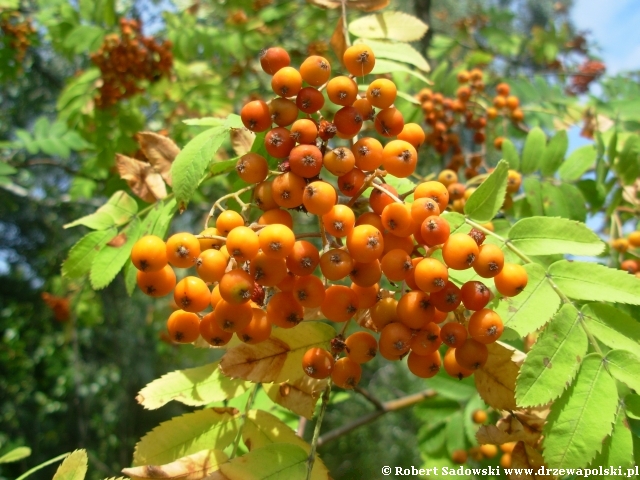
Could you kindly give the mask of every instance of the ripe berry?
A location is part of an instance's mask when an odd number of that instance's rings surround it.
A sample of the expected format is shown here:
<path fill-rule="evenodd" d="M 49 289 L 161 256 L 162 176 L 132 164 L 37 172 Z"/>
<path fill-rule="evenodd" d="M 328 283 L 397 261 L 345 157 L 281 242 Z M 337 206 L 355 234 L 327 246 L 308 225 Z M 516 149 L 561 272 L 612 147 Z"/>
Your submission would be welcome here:
<path fill-rule="evenodd" d="M 335 362 L 331 354 L 327 351 L 319 347 L 315 347 L 308 350 L 305 353 L 302 360 L 302 367 L 305 373 L 309 376 L 316 379 L 323 379 L 329 377 L 332 371 Z"/>

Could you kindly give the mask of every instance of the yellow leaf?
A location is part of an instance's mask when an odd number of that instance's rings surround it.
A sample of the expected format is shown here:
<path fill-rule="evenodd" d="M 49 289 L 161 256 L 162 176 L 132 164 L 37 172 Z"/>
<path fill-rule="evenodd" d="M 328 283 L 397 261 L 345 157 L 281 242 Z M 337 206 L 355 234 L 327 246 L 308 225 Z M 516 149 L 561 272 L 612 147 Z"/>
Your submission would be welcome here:
<path fill-rule="evenodd" d="M 294 431 L 273 415 L 263 410 L 253 410 L 248 412 L 244 427 L 242 432 L 243 440 L 248 449 L 252 450 L 276 443 L 284 443 L 296 445 L 301 448 L 308 454 L 311 448 L 309 444 L 296 435 Z M 316 458 L 312 472 L 312 480 L 327 480 L 329 477 L 329 473 L 326 467 L 319 457 Z"/>
<path fill-rule="evenodd" d="M 88 458 L 85 450 L 76 450 L 69 454 L 59 466 L 52 480 L 84 480 L 87 470 L 87 466 Z"/>
<path fill-rule="evenodd" d="M 153 167 L 154 171 L 160 174 L 167 184 L 171 186 L 171 176 L 170 172 L 172 163 L 180 151 L 179 147 L 168 137 L 151 132 L 139 132 L 136 137 L 142 151 Z"/>
<path fill-rule="evenodd" d="M 227 350 L 220 362 L 220 366 L 224 374 L 232 378 L 240 378 L 254 382 L 275 383 L 285 382 L 302 377 L 302 357 L 309 348 L 318 346 L 328 348 L 330 340 L 335 337 L 336 333 L 333 327 L 327 324 L 319 322 L 303 322 L 294 328 L 288 329 L 275 329 L 269 339 L 256 345 L 243 344 Z"/>
<path fill-rule="evenodd" d="M 167 464 L 185 456 L 210 448 L 221 450 L 231 444 L 239 429 L 239 415 L 237 410 L 232 408 L 210 408 L 178 416 L 161 424 L 143 437 L 137 444 L 134 451 L 133 466 Z"/>
<path fill-rule="evenodd" d="M 515 386 L 520 364 L 521 364 L 524 358 L 524 354 L 510 346 L 501 342 L 497 342 L 488 345 L 489 357 L 485 365 L 481 368 L 477 370 L 474 376 L 477 390 L 483 400 L 489 405 L 498 410 L 516 410 L 515 391 Z"/>
<path fill-rule="evenodd" d="M 228 457 L 223 451 L 217 450 L 203 450 L 194 454 L 186 456 L 168 464 L 158 466 L 150 465 L 123 469 L 122 472 L 134 480 L 156 478 L 179 480 L 198 480 L 203 478 L 218 470 L 219 465 L 228 461 Z"/>
<path fill-rule="evenodd" d="M 247 382 L 228 378 L 223 375 L 219 367 L 219 361 L 199 367 L 171 372 L 152 382 L 140 391 L 136 399 L 142 406 L 148 409 L 156 409 L 173 400 L 192 406 L 200 406 L 236 397 L 246 391 L 251 385 Z"/>
<path fill-rule="evenodd" d="M 354 9 L 361 10 L 366 12 L 379 10 L 384 8 L 390 4 L 390 0 L 347 0 L 346 5 L 348 9 Z M 339 8 L 342 4 L 342 0 L 307 0 L 308 3 L 324 8 L 333 9 Z"/>
<path fill-rule="evenodd" d="M 309 419 L 313 418 L 316 404 L 328 382 L 327 380 L 318 380 L 310 377 L 303 373 L 300 377 L 289 382 L 285 382 L 278 384 L 263 384 L 267 395 L 276 403 L 288 409 L 297 414 Z"/>

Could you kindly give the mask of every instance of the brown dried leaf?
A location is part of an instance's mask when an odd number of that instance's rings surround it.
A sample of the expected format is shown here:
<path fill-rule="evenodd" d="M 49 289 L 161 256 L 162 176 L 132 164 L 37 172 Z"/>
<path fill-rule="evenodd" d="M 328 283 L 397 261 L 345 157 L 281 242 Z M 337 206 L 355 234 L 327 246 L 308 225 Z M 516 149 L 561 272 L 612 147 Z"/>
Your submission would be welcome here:
<path fill-rule="evenodd" d="M 476 438 L 479 444 L 490 444 L 499 445 L 510 442 L 520 440 L 519 436 L 503 430 L 494 425 L 482 425 L 476 433 Z"/>
<path fill-rule="evenodd" d="M 347 48 L 347 42 L 346 42 L 344 25 L 342 17 L 339 17 L 336 27 L 334 31 L 330 40 L 330 45 L 334 53 L 339 60 L 344 66 L 343 59 L 343 55 Z"/>
<path fill-rule="evenodd" d="M 123 469 L 122 473 L 129 476 L 132 480 L 141 480 L 153 478 L 158 478 L 178 480 L 198 480 L 206 477 L 217 470 L 219 465 L 226 462 L 228 458 L 224 452 L 219 450 L 204 450 L 179 459 L 171 463 L 159 466 L 150 465 Z"/>
<path fill-rule="evenodd" d="M 180 151 L 179 147 L 170 138 L 151 132 L 139 132 L 136 137 L 142 151 L 153 167 L 154 171 L 160 174 L 167 184 L 171 186 L 171 176 L 170 172 L 172 163 Z"/>
<path fill-rule="evenodd" d="M 379 10 L 385 8 L 390 4 L 390 0 L 347 0 L 346 5 L 348 9 L 355 9 L 367 12 Z M 333 9 L 339 8 L 342 4 L 342 0 L 307 0 L 308 3 L 322 8 Z"/>
<path fill-rule="evenodd" d="M 309 419 L 313 418 L 316 404 L 328 382 L 327 380 L 316 380 L 305 375 L 292 381 L 278 384 L 263 384 L 267 394 L 273 401 L 297 414 Z"/>
<path fill-rule="evenodd" d="M 256 134 L 245 128 L 237 129 L 234 128 L 230 130 L 231 141 L 233 149 L 237 156 L 242 156 L 251 151 L 251 149 L 256 136 Z"/>
<path fill-rule="evenodd" d="M 549 478 L 553 478 L 551 475 L 538 475 L 537 472 L 543 465 L 546 469 L 542 455 L 537 450 L 521 441 L 516 444 L 516 445 L 511 454 L 511 469 L 533 469 L 533 474 L 530 475 L 525 473 L 518 474 L 514 473 L 507 477 L 511 480 L 533 480 Z"/>
<path fill-rule="evenodd" d="M 301 365 L 303 355 L 310 348 L 318 346 L 328 348 L 330 340 L 335 337 L 335 331 L 332 326 L 319 322 L 302 322 L 294 328 L 288 329 L 275 329 L 269 339 L 256 345 L 243 344 L 227 350 L 220 362 L 220 366 L 224 374 L 233 378 L 241 378 L 247 380 L 266 383 L 291 381 L 304 375 Z"/>
<path fill-rule="evenodd" d="M 477 390 L 483 400 L 492 407 L 499 410 L 516 410 L 515 392 L 515 386 L 520 364 L 521 364 L 525 356 L 523 353 L 506 344 L 500 342 L 496 342 L 488 345 L 489 356 L 486 364 L 481 368 L 477 370 L 474 376 Z"/>
<path fill-rule="evenodd" d="M 150 164 L 121 154 L 116 154 L 116 167 L 121 178 L 126 181 L 134 194 L 146 202 L 153 203 L 158 199 L 146 184 L 146 180 L 147 176 L 153 173 L 152 168 Z M 166 189 L 164 195 L 166 197 Z"/>
<path fill-rule="evenodd" d="M 111 240 L 107 243 L 107 245 L 112 247 L 119 248 L 123 246 L 126 242 L 127 238 L 126 232 L 122 232 L 116 236 Z"/>

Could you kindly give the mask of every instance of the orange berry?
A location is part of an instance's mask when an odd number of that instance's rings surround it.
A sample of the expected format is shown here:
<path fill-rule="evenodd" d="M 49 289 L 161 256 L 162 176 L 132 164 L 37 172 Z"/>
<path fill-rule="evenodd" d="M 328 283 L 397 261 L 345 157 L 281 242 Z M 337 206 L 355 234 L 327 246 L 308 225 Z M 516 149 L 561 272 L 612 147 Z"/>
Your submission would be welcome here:
<path fill-rule="evenodd" d="M 132 262 L 137 269 L 144 272 L 156 272 L 162 270 L 167 264 L 167 251 L 165 243 L 160 237 L 153 235 L 146 235 L 137 240 L 133 246 L 131 253 L 131 258 Z"/>
<path fill-rule="evenodd" d="M 384 244 L 382 235 L 378 229 L 370 225 L 361 225 L 356 227 L 347 235 L 346 244 L 352 258 L 358 262 L 369 262 L 381 258 L 384 248 Z"/>
<path fill-rule="evenodd" d="M 376 139 L 372 137 L 363 137 L 356 142 L 351 148 L 354 155 L 355 163 L 356 167 L 364 171 L 372 171 L 378 168 L 382 164 L 383 150 L 382 144 Z"/>
<path fill-rule="evenodd" d="M 336 322 L 343 322 L 351 319 L 359 307 L 359 301 L 355 292 L 347 286 L 341 285 L 331 285 L 326 289 L 324 301 L 321 306 L 321 310 L 324 316 L 329 320 Z"/>
<path fill-rule="evenodd" d="M 385 170 L 392 175 L 399 178 L 405 178 L 411 175 L 415 170 L 418 157 L 416 150 L 409 142 L 402 140 L 392 140 L 385 145 L 383 152 L 382 164 Z"/>
<path fill-rule="evenodd" d="M 138 286 L 146 295 L 154 297 L 162 297 L 172 292 L 176 285 L 176 276 L 174 271 L 171 266 L 167 264 L 160 271 L 150 272 L 137 271 L 136 280 Z"/>
<path fill-rule="evenodd" d="M 336 204 L 337 202 L 337 194 L 334 187 L 330 184 L 324 181 L 313 181 L 305 187 L 302 200 L 304 206 L 309 213 L 321 216 L 329 213 Z"/>
<path fill-rule="evenodd" d="M 177 233 L 170 237 L 166 243 L 166 254 L 168 262 L 174 267 L 183 268 L 187 268 L 193 266 L 197 258 L 200 254 L 200 244 L 197 238 L 193 235 L 189 233 Z"/>
<path fill-rule="evenodd" d="M 331 67 L 329 61 L 323 57 L 315 55 L 311 55 L 303 61 L 300 67 L 300 72 L 302 79 L 310 85 L 317 87 L 322 85 L 328 81 L 331 74 Z"/>
<path fill-rule="evenodd" d="M 256 153 L 251 152 L 242 156 L 238 161 L 236 165 L 236 170 L 242 180 L 248 183 L 258 183 L 264 180 L 268 174 L 268 165 L 266 159 L 262 156 Z"/>
<path fill-rule="evenodd" d="M 323 165 L 329 172 L 336 176 L 341 176 L 350 172 L 355 167 L 355 158 L 353 152 L 349 149 L 345 147 L 340 147 L 333 149 L 326 152 L 323 158 Z"/>
<path fill-rule="evenodd" d="M 348 206 L 339 204 L 333 206 L 330 212 L 322 216 L 322 220 L 324 227 L 328 233 L 336 237 L 346 237 L 353 229 L 355 225 L 355 216 L 352 210 Z"/>
<path fill-rule="evenodd" d="M 179 281 L 174 290 L 174 300 L 177 305 L 187 312 L 200 312 L 209 306 L 211 293 L 205 282 L 200 278 L 192 276 L 188 276 Z"/>
<path fill-rule="evenodd" d="M 457 362 L 455 354 L 456 350 L 455 348 L 449 348 L 446 352 L 444 358 L 443 365 L 446 372 L 451 376 L 457 378 L 461 380 L 473 374 L 473 371 L 468 369 L 464 368 Z"/>
<path fill-rule="evenodd" d="M 266 312 L 264 310 L 257 308 L 252 308 L 252 319 L 248 325 L 242 329 L 236 332 L 239 339 L 245 343 L 253 345 L 260 343 L 266 340 L 270 337 L 272 327 L 267 318 Z"/>
<path fill-rule="evenodd" d="M 353 260 L 350 254 L 344 250 L 336 249 L 331 249 L 323 254 L 320 258 L 320 268 L 323 275 L 327 280 L 336 281 L 345 278 L 351 271 L 353 267 Z"/>
<path fill-rule="evenodd" d="M 381 355 L 388 360 L 400 360 L 409 350 L 412 337 L 411 330 L 401 323 L 390 323 L 381 330 L 379 342 L 379 347 Z"/>
<path fill-rule="evenodd" d="M 241 263 L 245 261 L 253 259 L 257 255 L 260 246 L 258 236 L 250 227 L 241 226 L 233 229 L 228 235 L 226 244 L 229 254 Z"/>
<path fill-rule="evenodd" d="M 374 336 L 365 331 L 358 331 L 348 336 L 345 340 L 347 356 L 352 360 L 360 364 L 368 362 L 376 356 L 378 349 L 378 343 Z"/>
<path fill-rule="evenodd" d="M 316 379 L 323 379 L 328 377 L 331 373 L 335 363 L 333 356 L 327 351 L 318 347 L 314 347 L 305 352 L 302 361 L 302 367 L 305 373 L 309 376 Z"/>
<path fill-rule="evenodd" d="M 202 252 L 196 261 L 196 270 L 199 277 L 204 281 L 208 283 L 218 282 L 224 274 L 228 263 L 228 258 L 218 250 L 213 249 L 209 249 Z"/>
<path fill-rule="evenodd" d="M 293 292 L 278 292 L 271 297 L 267 306 L 267 317 L 270 323 L 281 328 L 292 328 L 299 324 L 303 319 L 304 312 L 302 306 L 296 300 Z"/>
<path fill-rule="evenodd" d="M 348 357 L 343 357 L 336 361 L 332 370 L 331 375 L 333 383 L 339 387 L 346 389 L 352 389 L 360 382 L 362 371 L 361 365 Z"/>
<path fill-rule="evenodd" d="M 470 317 L 468 327 L 469 335 L 476 340 L 481 343 L 487 344 L 492 343 L 499 339 L 503 331 L 503 323 L 500 317 L 495 311 L 488 309 L 483 309 L 478 311 L 477 311 Z"/>
<path fill-rule="evenodd" d="M 271 47 L 260 52 L 260 61 L 262 69 L 268 74 L 272 75 L 282 68 L 290 64 L 290 56 L 282 47 Z"/>
<path fill-rule="evenodd" d="M 201 319 L 199 327 L 200 336 L 210 345 L 218 347 L 226 345 L 231 339 L 233 335 L 233 332 L 227 332 L 221 329 L 215 321 L 215 312 L 210 312 Z"/>
<path fill-rule="evenodd" d="M 355 76 L 355 77 L 367 75 L 372 71 L 375 65 L 375 56 L 371 48 L 364 44 L 358 44 L 347 48 L 343 55 L 343 63 L 351 75 Z"/>
<path fill-rule="evenodd" d="M 505 263 L 500 273 L 494 277 L 495 286 L 499 293 L 505 296 L 510 297 L 515 296 L 522 292 L 528 283 L 528 276 L 526 270 L 522 266 L 517 264 Z"/>
<path fill-rule="evenodd" d="M 471 267 L 477 257 L 479 252 L 479 248 L 476 242 L 469 235 L 461 233 L 455 233 L 449 237 L 443 245 L 442 250 L 443 258 L 448 267 L 457 270 L 463 270 Z"/>
<path fill-rule="evenodd" d="M 435 309 L 429 301 L 429 295 L 421 291 L 417 291 L 413 290 L 402 295 L 397 305 L 396 313 L 399 321 L 412 330 L 419 330 L 425 328 L 429 323 L 433 321 L 435 313 Z"/>
<path fill-rule="evenodd" d="M 407 359 L 407 366 L 412 373 L 418 377 L 423 378 L 430 378 L 436 375 L 439 371 L 442 364 L 440 354 L 437 350 L 426 356 L 418 355 L 415 351 L 411 351 Z"/>
<path fill-rule="evenodd" d="M 373 107 L 380 109 L 384 109 L 390 107 L 395 101 L 397 93 L 397 89 L 395 84 L 393 81 L 383 78 L 379 78 L 372 82 L 367 89 L 366 94 L 366 98 Z"/>
<path fill-rule="evenodd" d="M 177 343 L 192 343 L 199 337 L 200 333 L 199 329 L 200 323 L 199 317 L 194 313 L 188 312 L 181 310 L 177 310 L 169 316 L 167 323 L 167 328 L 170 338 Z"/>

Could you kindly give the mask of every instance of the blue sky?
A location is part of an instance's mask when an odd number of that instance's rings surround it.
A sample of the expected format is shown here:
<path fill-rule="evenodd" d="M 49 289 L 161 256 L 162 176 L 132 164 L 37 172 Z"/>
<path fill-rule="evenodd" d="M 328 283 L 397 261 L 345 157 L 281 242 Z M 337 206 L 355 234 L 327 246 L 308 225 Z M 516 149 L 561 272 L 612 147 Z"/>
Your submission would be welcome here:
<path fill-rule="evenodd" d="M 594 52 L 603 59 L 606 65 L 608 74 L 614 74 L 622 71 L 635 70 L 640 70 L 640 0 L 576 0 L 572 13 L 572 17 L 578 29 L 591 31 L 592 35 L 588 39 L 596 42 L 601 49 Z"/>

